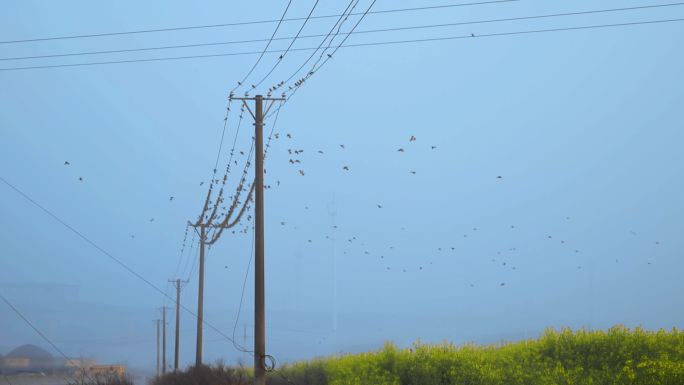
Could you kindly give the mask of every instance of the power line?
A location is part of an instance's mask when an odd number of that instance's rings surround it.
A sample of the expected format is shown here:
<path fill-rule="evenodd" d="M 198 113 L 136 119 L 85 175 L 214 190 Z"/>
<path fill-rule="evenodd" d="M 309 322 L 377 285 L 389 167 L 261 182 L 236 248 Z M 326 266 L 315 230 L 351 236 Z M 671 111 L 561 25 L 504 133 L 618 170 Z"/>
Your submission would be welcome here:
<path fill-rule="evenodd" d="M 330 30 L 325 36 L 315 51 L 313 51 L 306 61 L 303 62 L 297 70 L 296 70 L 286 79 L 284 83 L 289 83 L 291 79 L 297 75 L 315 55 L 337 28 L 337 31 L 330 41 L 331 44 L 334 39 L 340 32 L 340 30 L 344 22 L 348 19 L 349 15 L 345 16 L 348 12 L 351 14 L 356 6 L 359 2 L 359 0 L 350 0 L 350 1 L 343 13 Z M 326 49 L 330 47 L 330 44 Z"/>
<path fill-rule="evenodd" d="M 174 277 L 177 277 L 181 266 L 186 245 L 189 226 L 190 225 L 186 224 L 180 254 L 176 268 L 174 273 Z"/>
<path fill-rule="evenodd" d="M 282 15 L 280 20 L 275 28 L 271 37 L 258 58 L 247 74 L 243 77 L 241 81 L 238 81 L 236 86 L 231 90 L 231 94 L 235 91 L 247 80 L 259 63 L 268 49 L 280 27 L 291 5 L 292 1 L 293 0 L 289 0 L 287 5 Z"/>
<path fill-rule="evenodd" d="M 201 29 L 225 27 L 282 22 L 299 21 L 304 20 L 304 17 L 296 17 L 294 18 L 285 18 L 281 19 L 239 22 L 216 24 L 164 28 L 125 31 L 89 34 L 54 36 L 38 38 L 22 39 L 0 41 L 0 44 L 9 44 L 57 40 L 87 38 L 138 34 L 162 32 Z M 371 12 L 371 14 L 378 14 L 427 10 L 443 9 L 457 7 L 482 5 L 513 2 L 521 0 L 495 0 L 493 1 L 485 1 L 466 3 L 460 3 L 418 7 L 382 10 Z M 313 16 L 312 19 L 320 19 L 338 17 L 342 15 L 322 15 L 318 16 Z"/>
<path fill-rule="evenodd" d="M 472 35 L 450 36 L 420 39 L 387 41 L 373 42 L 342 45 L 338 48 L 348 48 L 372 46 L 392 45 L 425 42 L 453 40 L 471 38 L 497 37 L 556 32 L 624 27 L 630 26 L 660 24 L 680 22 L 684 21 L 684 18 L 675 18 L 622 23 L 593 25 L 518 31 Z M 165 61 L 206 58 L 251 55 L 261 53 L 252 51 L 253 52 L 236 52 L 216 54 L 196 55 L 142 59 L 78 63 L 51 65 L 18 67 L 0 68 L 0 71 L 9 71 L 39 69 L 88 66 L 131 63 Z M 309 51 L 316 50 L 316 47 L 308 47 L 304 48 L 294 48 L 290 51 Z M 265 53 L 278 53 L 283 52 L 283 50 L 270 50 Z"/>
<path fill-rule="evenodd" d="M 309 13 L 296 34 L 286 49 L 279 57 L 272 67 L 256 85 L 258 87 L 272 74 L 274 70 L 278 67 L 299 37 L 301 33 L 307 24 L 320 1 L 321 0 L 316 0 L 314 4 Z"/>
<path fill-rule="evenodd" d="M 68 362 L 70 361 L 69 357 L 53 342 L 26 317 L 5 297 L 0 292 L 0 297 L 11 310 L 18 316 L 32 329 Z M 87 374 L 83 368 L 79 366 L 83 371 L 83 374 L 87 376 Z M 9 382 L 9 380 L 6 381 Z"/>
<path fill-rule="evenodd" d="M 323 54 L 321 56 L 317 62 L 312 67 L 311 71 L 306 75 L 305 79 L 310 77 L 327 63 L 332 57 L 344 44 L 370 11 L 373 6 L 377 0 L 373 0 L 367 9 L 357 21 L 355 25 L 346 33 L 346 35 L 333 51 L 332 54 L 327 54 L 327 56 L 321 65 L 317 69 L 316 66 Z M 295 91 L 304 84 L 304 78 L 295 86 Z M 329 45 L 323 53 L 325 53 L 330 46 Z"/>
<path fill-rule="evenodd" d="M 196 232 L 194 230 L 192 233 L 193 235 L 191 239 L 190 247 L 188 253 L 187 252 L 187 257 L 182 271 L 181 271 L 179 276 L 185 276 L 185 274 L 188 270 L 188 266 L 190 262 L 192 259 L 192 252 L 194 247 L 195 241 Z"/>
<path fill-rule="evenodd" d="M 413 26 L 353 31 L 352 34 L 362 34 L 422 29 L 457 26 L 516 21 L 558 17 L 574 16 L 649 9 L 679 6 L 684 5 L 684 2 L 628 7 L 582 11 L 550 14 L 504 18 L 499 18 L 459 22 Z M 13 57 L 0 58 L 0 61 L 26 60 L 65 57 L 94 55 L 118 53 L 138 52 L 173 49 L 206 47 L 213 46 L 239 44 L 284 40 L 290 40 L 296 37 L 288 36 L 290 37 L 280 37 L 244 40 L 240 40 L 179 45 L 173 45 L 123 49 L 79 52 Z M 299 36 L 298 39 L 307 39 L 312 38 L 325 37 L 324 42 L 329 38 L 332 31 L 327 34 L 316 34 Z M 344 13 L 338 21 L 339 22 L 344 17 Z M 337 22 L 333 28 L 337 26 Z"/>
<path fill-rule="evenodd" d="M 21 190 L 0 176 L 0 181 L 1 181 L 25 199 L 58 222 L 101 253 L 106 256 L 157 292 L 168 299 L 175 301 L 175 299 L 167 294 L 159 287 L 134 270 L 122 261 L 88 238 L 76 229 L 68 224 L 56 215 L 33 199 Z M 229 341 L 232 341 L 232 339 L 215 326 L 203 319 L 201 322 Z M 197 319 L 197 315 L 194 312 L 185 306 L 181 305 L 182 309 Z"/>

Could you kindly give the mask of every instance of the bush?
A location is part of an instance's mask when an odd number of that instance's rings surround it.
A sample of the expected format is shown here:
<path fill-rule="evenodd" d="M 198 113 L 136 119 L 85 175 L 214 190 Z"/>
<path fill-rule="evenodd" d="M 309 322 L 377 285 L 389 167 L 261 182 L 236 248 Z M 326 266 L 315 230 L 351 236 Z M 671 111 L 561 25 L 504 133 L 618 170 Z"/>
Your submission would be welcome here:
<path fill-rule="evenodd" d="M 231 368 L 219 363 L 214 366 L 209 366 L 205 365 L 198 367 L 191 367 L 184 371 L 172 372 L 156 378 L 151 381 L 149 385 L 245 385 L 251 385 L 252 380 L 247 371 L 243 368 Z"/>
<path fill-rule="evenodd" d="M 83 376 L 73 381 L 69 381 L 67 385 L 134 385 L 132 380 L 129 377 L 125 376 L 124 377 L 116 375 L 98 375 L 96 376 L 89 376 L 87 377 Z"/>
<path fill-rule="evenodd" d="M 487 346 L 469 345 L 458 346 L 447 343 L 434 345 L 417 343 L 407 349 L 400 349 L 389 343 L 376 352 L 340 356 L 295 364 L 280 369 L 284 375 L 298 385 L 484 385 L 684 385 L 684 334 L 680 330 L 649 332 L 637 327 L 634 331 L 619 325 L 606 331 L 547 330 L 539 339 Z M 268 382 L 275 385 L 289 384 L 275 378 Z"/>
<path fill-rule="evenodd" d="M 484 346 L 471 344 L 458 346 L 450 343 L 434 344 L 415 343 L 411 348 L 401 349 L 390 343 L 378 351 L 337 356 L 285 365 L 276 372 L 269 372 L 267 384 L 272 385 L 664 385 L 684 385 L 684 333 L 678 330 L 649 332 L 639 328 L 633 330 L 619 326 L 605 331 L 548 330 L 535 340 Z M 252 374 L 243 368 L 233 369 L 218 365 L 214 367 L 191 368 L 188 372 L 168 374 L 153 381 L 150 385 L 247 385 L 252 383 Z"/>

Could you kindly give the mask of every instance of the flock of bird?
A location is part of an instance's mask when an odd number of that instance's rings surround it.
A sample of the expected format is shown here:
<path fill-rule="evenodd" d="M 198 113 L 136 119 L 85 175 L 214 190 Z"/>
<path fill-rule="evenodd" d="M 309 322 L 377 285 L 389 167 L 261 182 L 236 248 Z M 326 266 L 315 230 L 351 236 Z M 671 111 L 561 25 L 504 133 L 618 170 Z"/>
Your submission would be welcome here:
<path fill-rule="evenodd" d="M 371 251 L 365 242 L 360 241 L 360 237 L 356 235 L 345 237 L 345 246 L 340 246 L 343 255 L 355 254 L 367 257 L 376 257 L 385 272 L 398 272 L 405 274 L 412 271 L 423 272 L 433 265 L 437 256 L 446 253 L 458 253 L 457 247 L 453 245 L 436 247 L 423 253 L 434 257 L 416 261 L 410 266 L 399 266 L 391 261 L 391 255 L 398 249 L 393 245 L 387 245 L 383 251 Z M 519 269 L 511 260 L 510 254 L 517 252 L 517 247 L 512 247 L 498 252 L 489 260 L 493 264 L 514 271 Z M 287 148 L 288 164 L 296 167 L 299 176 L 306 176 L 305 170 L 301 168 L 302 160 L 301 156 L 305 153 L 305 149 L 295 148 Z M 252 215 L 247 215 L 241 229 L 231 231 L 234 234 L 248 234 L 252 227 L 251 223 Z M 335 224 L 324 238 L 328 241 L 334 239 L 340 230 Z M 462 234 L 463 239 L 478 233 L 478 227 L 473 227 L 470 232 Z M 418 141 L 417 136 L 411 135 L 408 139 L 409 146 Z M 280 226 L 287 230 L 288 222 L 284 220 L 279 220 Z M 396 151 L 400 153 L 406 153 L 408 147 L 400 147 Z M 315 238 L 305 237 L 307 244 L 313 244 Z M 566 240 L 561 239 L 557 241 L 559 245 L 567 246 Z M 350 172 L 350 166 L 342 165 L 342 171 Z M 320 155 L 326 154 L 325 150 L 319 149 L 314 152 Z M 552 235 L 546 235 L 545 238 L 550 241 L 556 241 Z M 344 144 L 339 144 L 339 151 L 344 151 L 346 148 Z M 508 229 L 512 231 L 516 230 L 516 225 L 509 225 Z M 383 209 L 383 203 L 376 203 L 377 209 Z M 71 167 L 71 161 L 64 161 L 64 166 Z M 174 195 L 169 195 L 168 202 L 174 202 Z M 280 139 L 280 134 L 276 132 L 273 136 L 276 140 Z M 506 281 L 501 281 L 498 285 L 502 287 L 507 285 Z M 250 162 L 249 158 L 244 160 L 248 168 Z M 288 133 L 284 135 L 288 139 L 294 138 Z M 431 145 L 429 150 L 436 150 L 437 146 Z M 84 177 L 78 176 L 79 182 L 84 182 Z M 580 253 L 580 249 L 574 248 L 573 253 Z M 276 180 L 276 186 L 280 186 L 282 181 Z M 245 151 L 238 151 L 241 156 L 245 156 Z M 495 179 L 499 180 L 504 178 L 498 174 Z M 152 217 L 148 219 L 151 224 L 156 218 Z M 297 226 L 292 226 L 291 230 L 298 231 Z M 468 287 L 475 287 L 475 283 L 471 282 Z M 412 175 L 417 173 L 413 170 L 408 170 Z M 583 265 L 578 265 L 576 269 L 581 270 Z M 198 184 L 202 186 L 206 183 L 202 181 Z M 631 231 L 632 236 L 636 236 L 636 232 Z M 303 210 L 309 210 L 308 204 Z M 406 231 L 405 227 L 401 227 L 401 231 Z M 272 188 L 269 184 L 264 188 Z M 615 259 L 615 263 L 619 263 L 619 259 Z M 564 218 L 570 221 L 570 216 Z M 509 253 L 508 259 L 504 253 Z M 135 234 L 130 236 L 135 239 Z M 649 260 L 647 265 L 652 265 Z M 656 245 L 661 244 L 657 240 Z M 236 166 L 239 161 L 235 160 Z M 185 240 L 183 246 L 185 249 Z"/>

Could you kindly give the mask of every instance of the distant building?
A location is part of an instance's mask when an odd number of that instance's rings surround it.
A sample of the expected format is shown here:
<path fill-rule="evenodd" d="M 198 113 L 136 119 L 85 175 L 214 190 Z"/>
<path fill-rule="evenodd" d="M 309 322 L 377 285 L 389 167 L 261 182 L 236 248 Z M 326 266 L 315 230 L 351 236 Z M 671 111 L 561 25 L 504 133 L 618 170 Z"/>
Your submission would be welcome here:
<path fill-rule="evenodd" d="M 93 377 L 117 377 L 122 378 L 126 376 L 126 369 L 124 365 L 95 365 L 91 366 L 88 370 L 89 375 Z"/>
<path fill-rule="evenodd" d="M 39 347 L 34 345 L 23 345 L 13 350 L 6 355 L 2 361 L 0 367 L 3 373 L 38 372 L 52 372 L 55 367 L 55 361 L 53 357 L 50 353 Z"/>

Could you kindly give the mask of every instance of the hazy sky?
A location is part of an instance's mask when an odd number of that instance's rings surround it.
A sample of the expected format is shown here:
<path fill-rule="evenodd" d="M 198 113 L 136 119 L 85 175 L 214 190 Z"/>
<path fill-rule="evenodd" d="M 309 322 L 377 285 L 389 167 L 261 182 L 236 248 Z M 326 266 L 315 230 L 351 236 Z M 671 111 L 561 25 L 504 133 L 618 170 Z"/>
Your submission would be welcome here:
<path fill-rule="evenodd" d="M 481 38 L 483 34 L 684 17 L 684 6 L 352 36 L 347 43 L 355 43 L 476 34 L 475 39 L 343 49 L 282 109 L 267 163 L 266 228 L 268 352 L 282 362 L 333 353 L 372 349 L 389 339 L 405 346 L 414 341 L 490 342 L 535 336 L 546 327 L 605 328 L 618 324 L 659 328 L 682 327 L 682 252 L 684 245 L 682 76 L 684 23 Z M 0 175 L 155 285 L 173 294 L 167 280 L 177 274 L 187 278 L 196 252 L 189 232 L 184 255 L 180 255 L 186 221 L 197 218 L 217 154 L 228 92 L 257 59 L 254 55 L 170 61 L 0 72 Z M 0 291 L 69 355 L 89 355 L 146 369 L 154 366 L 156 308 L 173 303 L 5 185 L 0 182 Z M 178 1 L 61 2 L 17 1 L 4 4 L 0 19 L 0 41 L 9 40 L 279 18 L 286 2 L 203 2 L 201 6 Z M 0 57 L 10 57 L 265 38 L 273 32 L 273 23 L 247 26 L 0 45 Z M 470 21 L 645 5 L 646 1 L 522 1 L 508 3 L 367 16 L 358 30 Z M 251 234 L 225 234 L 206 256 L 206 320 L 231 335 L 251 249 Z M 34 60 L 0 61 L 0 68 L 262 50 L 262 43 Z M 26 342 L 47 345 L 5 305 L 0 303 L 0 354 Z M 247 359 L 215 332 L 206 329 L 205 361 Z M 183 365 L 194 362 L 194 318 L 185 312 L 181 318 Z M 251 339 L 253 286 L 250 274 L 236 340 Z M 311 53 L 302 51 L 289 53 L 270 82 L 282 81 Z M 183 292 L 184 305 L 196 308 L 196 268 Z M 254 126 L 245 118 L 236 149 L 247 152 Z M 222 154 L 229 153 L 239 110 L 233 104 Z M 318 19 L 307 24 L 304 34 L 326 33 L 335 19 Z M 347 1 L 322 1 L 315 14 L 337 14 Z M 425 2 L 377 0 L 376 9 L 415 7 Z M 314 2 L 294 1 L 290 15 L 304 16 Z M 267 54 L 253 76 L 261 78 L 278 57 Z M 302 24 L 285 22 L 279 36 L 292 36 Z M 294 47 L 317 46 L 319 39 L 299 40 Z M 290 42 L 283 39 L 272 46 L 278 50 Z M 287 149 L 306 150 L 294 158 Z"/>

